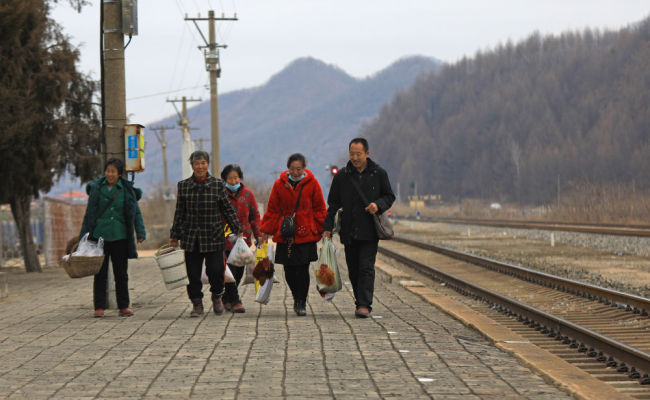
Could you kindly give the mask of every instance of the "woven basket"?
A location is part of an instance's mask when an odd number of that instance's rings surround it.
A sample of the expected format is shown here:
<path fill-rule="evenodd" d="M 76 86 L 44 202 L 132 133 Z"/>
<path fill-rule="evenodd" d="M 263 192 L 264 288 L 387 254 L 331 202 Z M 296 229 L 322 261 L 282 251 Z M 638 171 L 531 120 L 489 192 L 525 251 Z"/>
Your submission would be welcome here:
<path fill-rule="evenodd" d="M 61 265 L 71 278 L 80 278 L 97 274 L 101 269 L 104 258 L 104 256 L 74 256 L 70 255 L 67 260 L 62 260 Z M 71 252 L 75 252 L 78 244 L 74 246 Z"/>

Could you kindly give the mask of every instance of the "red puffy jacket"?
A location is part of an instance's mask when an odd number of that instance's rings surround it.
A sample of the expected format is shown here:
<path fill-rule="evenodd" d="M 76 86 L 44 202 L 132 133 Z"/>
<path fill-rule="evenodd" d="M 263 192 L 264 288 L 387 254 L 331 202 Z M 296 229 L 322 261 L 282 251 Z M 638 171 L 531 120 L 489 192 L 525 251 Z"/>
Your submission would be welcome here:
<path fill-rule="evenodd" d="M 256 200 L 251 190 L 246 187 L 242 183 L 240 188 L 234 193 L 228 189 L 225 190 L 241 225 L 242 230 L 246 243 L 250 246 L 252 243 L 252 236 L 259 237 L 260 235 L 259 227 L 260 223 L 260 217 L 257 205 Z M 226 240 L 226 250 L 228 251 L 233 248 L 233 244 Z"/>
<path fill-rule="evenodd" d="M 296 216 L 296 228 L 295 243 L 306 243 L 320 241 L 323 230 L 323 224 L 327 211 L 320 185 L 311 171 L 305 169 L 306 176 L 293 188 L 289 182 L 288 171 L 284 171 L 274 183 L 261 224 L 260 230 L 264 233 L 271 235 L 274 242 L 285 242 L 280 232 L 280 228 L 283 217 L 293 215 L 300 188 L 303 187 Z"/>

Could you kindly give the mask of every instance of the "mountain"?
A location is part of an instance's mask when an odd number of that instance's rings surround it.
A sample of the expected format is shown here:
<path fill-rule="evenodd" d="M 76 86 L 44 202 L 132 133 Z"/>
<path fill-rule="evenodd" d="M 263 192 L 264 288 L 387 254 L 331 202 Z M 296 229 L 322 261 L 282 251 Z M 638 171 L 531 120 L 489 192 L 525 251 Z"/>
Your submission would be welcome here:
<path fill-rule="evenodd" d="M 348 141 L 359 134 L 360 128 L 377 116 L 382 106 L 390 101 L 396 93 L 408 89 L 419 75 L 437 71 L 442 63 L 434 59 L 416 56 L 401 59 L 374 75 L 361 79 L 352 77 L 339 68 L 313 58 L 297 59 L 273 76 L 263 86 L 226 93 L 219 96 L 220 149 L 221 167 L 231 162 L 240 164 L 247 178 L 270 182 L 286 167 L 286 160 L 291 153 L 300 152 L 306 156 L 309 169 L 314 172 L 325 189 L 330 177 L 324 166 L 334 163 L 345 153 Z M 152 131 L 145 131 L 146 145 L 146 171 L 136 175 L 136 185 L 146 190 L 163 180 L 161 149 Z M 210 138 L 210 103 L 206 101 L 188 109 L 193 139 Z M 166 131 L 169 180 L 172 185 L 181 178 L 181 162 L 188 162 L 180 159 L 180 130 Z M 151 127 L 162 125 L 176 125 L 177 116 L 173 116 L 150 124 Z M 211 145 L 207 141 L 203 147 L 209 151 Z"/>
<path fill-rule="evenodd" d="M 402 183 L 401 188 L 410 187 L 416 181 L 419 194 L 441 194 L 444 200 L 477 198 L 534 203 L 546 203 L 556 200 L 558 192 L 579 191 L 582 185 L 619 187 L 624 184 L 637 189 L 650 189 L 650 67 L 650 18 L 618 31 L 587 30 L 554 36 L 532 35 L 518 43 L 508 43 L 445 66 L 437 74 L 422 77 L 407 91 L 398 94 L 364 130 L 363 134 L 375 144 L 373 153 L 390 173 L 393 184 Z M 600 190 L 595 190 L 593 196 L 604 196 Z M 584 196 L 593 195 L 583 190 Z"/>

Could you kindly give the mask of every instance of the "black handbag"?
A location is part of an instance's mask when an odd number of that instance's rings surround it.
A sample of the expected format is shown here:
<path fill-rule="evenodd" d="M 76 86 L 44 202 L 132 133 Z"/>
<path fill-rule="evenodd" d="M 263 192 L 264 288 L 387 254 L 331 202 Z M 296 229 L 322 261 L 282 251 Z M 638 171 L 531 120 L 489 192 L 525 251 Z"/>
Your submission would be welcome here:
<path fill-rule="evenodd" d="M 389 240 L 394 237 L 394 233 L 393 229 L 392 224 L 389 219 L 387 214 L 385 211 L 378 216 L 378 213 L 372 214 L 373 220 L 378 238 L 378 239 L 383 240 Z M 350 180 L 355 187 L 358 192 L 365 207 L 370 204 L 362 190 L 358 182 L 352 176 L 348 176 Z"/>
<path fill-rule="evenodd" d="M 304 185 L 302 185 L 299 192 L 294 211 L 291 216 L 286 216 L 282 219 L 280 228 L 280 232 L 282 236 L 286 239 L 294 238 L 296 229 L 295 228 L 295 217 L 299 204 L 299 202 Z"/>

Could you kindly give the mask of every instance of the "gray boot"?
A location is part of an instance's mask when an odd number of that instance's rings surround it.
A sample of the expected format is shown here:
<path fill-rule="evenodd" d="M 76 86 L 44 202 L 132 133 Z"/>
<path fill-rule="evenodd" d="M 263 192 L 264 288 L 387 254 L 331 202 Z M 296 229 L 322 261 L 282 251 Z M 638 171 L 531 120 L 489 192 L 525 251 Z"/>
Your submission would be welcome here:
<path fill-rule="evenodd" d="M 190 317 L 197 317 L 201 316 L 204 312 L 204 310 L 203 303 L 201 298 L 196 298 L 198 299 L 190 299 L 193 305 L 193 309 L 190 314 Z"/>

